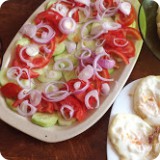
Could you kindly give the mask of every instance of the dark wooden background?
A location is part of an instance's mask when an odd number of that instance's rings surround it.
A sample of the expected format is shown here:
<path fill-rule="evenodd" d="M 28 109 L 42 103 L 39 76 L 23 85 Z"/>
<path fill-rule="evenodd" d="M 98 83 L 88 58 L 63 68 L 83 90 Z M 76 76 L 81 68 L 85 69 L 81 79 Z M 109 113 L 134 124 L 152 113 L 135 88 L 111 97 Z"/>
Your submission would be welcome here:
<path fill-rule="evenodd" d="M 52 144 L 45 143 L 35 139 L 11 127 L 2 121 L 0 119 L 0 151 L 5 158 L 9 160 L 106 160 L 106 150 L 107 132 L 110 113 L 111 108 L 95 125 L 83 133 L 69 140 L 63 142 Z M 9 44 L 19 29 L 28 18 L 39 5 L 45 1 L 41 0 L 9 0 L 3 4 L 0 10 L 0 37 L 3 43 L 3 51 L 5 52 Z M 160 75 L 160 61 L 152 54 L 148 48 L 144 44 L 142 51 L 138 60 L 127 82 L 128 83 L 139 78 L 149 75 Z M 1 53 L 1 57 L 4 55 Z"/>

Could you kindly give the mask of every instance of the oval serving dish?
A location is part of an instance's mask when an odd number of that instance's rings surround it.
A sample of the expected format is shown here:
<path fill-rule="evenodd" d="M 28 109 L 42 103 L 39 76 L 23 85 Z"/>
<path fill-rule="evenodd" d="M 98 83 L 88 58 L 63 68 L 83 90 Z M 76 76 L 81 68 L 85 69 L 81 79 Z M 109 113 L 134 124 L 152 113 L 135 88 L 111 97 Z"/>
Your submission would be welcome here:
<path fill-rule="evenodd" d="M 6 103 L 5 100 L 1 94 L 0 98 L 1 110 L 0 114 L 0 118 L 5 122 L 15 128 L 35 138 L 46 142 L 53 143 L 63 141 L 69 139 L 78 135 L 86 130 L 94 124 L 105 114 L 112 104 L 122 88 L 127 80 L 137 60 L 141 50 L 143 42 L 142 40 L 138 40 L 140 41 L 136 41 L 135 45 L 136 49 L 136 55 L 135 57 L 130 59 L 130 63 L 128 65 L 124 65 L 122 62 L 120 68 L 113 73 L 112 78 L 116 81 L 112 83 L 111 82 L 110 88 L 111 86 L 111 90 L 107 98 L 103 98 L 102 100 L 99 108 L 89 111 L 89 114 L 88 114 L 86 119 L 81 122 L 77 122 L 70 126 L 65 126 L 67 127 L 61 126 L 55 125 L 55 126 L 48 128 L 41 127 L 32 123 L 31 122 L 30 120 L 23 116 L 19 115 L 8 108 Z M 4 69 L 9 67 L 10 63 L 13 58 L 14 55 L 10 55 L 14 49 L 15 44 L 17 40 L 21 37 L 21 34 L 18 32 L 10 44 L 4 55 L 1 69 Z M 37 14 L 44 10 L 47 4 L 50 0 L 46 0 L 29 18 L 26 22 L 25 24 L 29 23 Z M 138 1 L 132 1 L 134 0 L 130 1 L 135 8 L 137 14 L 138 16 L 138 11 L 140 5 Z"/>

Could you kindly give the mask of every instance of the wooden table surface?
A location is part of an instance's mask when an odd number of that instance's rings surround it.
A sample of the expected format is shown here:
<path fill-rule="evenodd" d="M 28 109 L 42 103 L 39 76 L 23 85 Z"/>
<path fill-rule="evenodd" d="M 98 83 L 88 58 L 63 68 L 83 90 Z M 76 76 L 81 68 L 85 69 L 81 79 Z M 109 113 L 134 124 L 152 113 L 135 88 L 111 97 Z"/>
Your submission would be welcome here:
<path fill-rule="evenodd" d="M 45 143 L 35 139 L 11 127 L 2 121 L 0 119 L 0 151 L 5 158 L 9 160 L 106 160 L 106 148 L 107 132 L 110 113 L 110 109 L 95 125 L 83 133 L 69 140 L 63 142 L 52 144 Z M 5 2 L 0 10 L 0 37 L 3 42 L 3 51 L 5 51 L 13 38 L 19 29 L 22 25 L 32 13 L 44 0 L 10 0 Z M 128 83 L 139 78 L 144 77 L 148 75 L 156 75 L 160 74 L 160 62 L 151 52 L 144 44 L 139 58 L 127 82 Z M 3 53 L 1 53 L 2 58 Z"/>

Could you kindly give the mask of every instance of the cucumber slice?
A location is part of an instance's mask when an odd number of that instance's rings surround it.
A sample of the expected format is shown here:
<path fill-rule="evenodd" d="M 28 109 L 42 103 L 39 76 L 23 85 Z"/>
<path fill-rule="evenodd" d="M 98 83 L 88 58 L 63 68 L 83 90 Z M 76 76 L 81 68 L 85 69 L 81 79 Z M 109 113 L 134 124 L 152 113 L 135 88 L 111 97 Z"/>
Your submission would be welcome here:
<path fill-rule="evenodd" d="M 62 72 L 60 71 L 56 71 L 54 70 L 50 71 L 52 70 L 47 70 L 43 73 L 45 74 L 40 75 L 37 79 L 41 82 L 45 83 L 49 82 L 56 81 L 60 80 L 62 77 Z"/>
<path fill-rule="evenodd" d="M 69 34 L 67 38 L 71 41 L 73 41 L 77 43 L 80 42 L 81 38 L 81 33 L 82 25 L 78 25 L 78 26 L 75 32 L 71 34 Z M 89 33 L 88 27 L 87 29 L 86 27 L 83 33 L 84 35 L 88 35 Z"/>
<path fill-rule="evenodd" d="M 33 123 L 43 127 L 50 127 L 56 124 L 58 119 L 58 118 L 57 114 L 53 113 L 54 114 L 42 113 L 36 112 L 38 113 L 36 113 L 32 116 L 31 120 Z"/>
<path fill-rule="evenodd" d="M 48 4 L 47 2 L 46 10 L 50 7 L 52 7 L 50 6 L 56 2 L 58 1 L 56 0 L 51 0 L 51 2 L 50 0 Z"/>
<path fill-rule="evenodd" d="M 9 82 L 9 81 L 6 75 L 7 69 L 2 69 L 0 72 L 0 83 L 2 86 Z"/>
<path fill-rule="evenodd" d="M 74 118 L 68 119 L 70 120 L 65 120 L 59 113 L 58 116 L 58 124 L 61 126 L 69 126 L 76 122 L 76 119 Z"/>
<path fill-rule="evenodd" d="M 70 54 L 66 52 L 63 53 L 58 55 L 54 57 L 54 60 L 57 61 L 61 59 L 70 59 L 73 63 L 73 65 L 77 65 L 78 63 L 78 61 L 74 54 Z"/>
<path fill-rule="evenodd" d="M 16 111 L 16 108 L 13 107 L 14 100 L 9 98 L 5 98 L 6 103 L 9 108 L 14 111 Z"/>
<path fill-rule="evenodd" d="M 16 45 L 20 45 L 25 46 L 30 44 L 30 40 L 27 38 L 20 38 L 16 43 Z"/>
<path fill-rule="evenodd" d="M 57 71 L 53 70 L 53 64 L 50 64 L 44 68 L 42 68 L 39 72 L 41 73 L 40 76 L 39 75 L 37 79 L 41 82 L 44 83 L 60 80 L 62 77 L 63 76 L 61 71 Z"/>
<path fill-rule="evenodd" d="M 69 80 L 77 78 L 77 76 L 75 72 L 76 71 L 70 71 L 66 72 L 63 72 L 64 79 L 67 81 L 69 81 Z"/>
<path fill-rule="evenodd" d="M 65 50 L 65 42 L 60 42 L 62 43 L 57 44 L 54 52 L 53 55 L 54 56 L 58 55 L 64 52 Z"/>

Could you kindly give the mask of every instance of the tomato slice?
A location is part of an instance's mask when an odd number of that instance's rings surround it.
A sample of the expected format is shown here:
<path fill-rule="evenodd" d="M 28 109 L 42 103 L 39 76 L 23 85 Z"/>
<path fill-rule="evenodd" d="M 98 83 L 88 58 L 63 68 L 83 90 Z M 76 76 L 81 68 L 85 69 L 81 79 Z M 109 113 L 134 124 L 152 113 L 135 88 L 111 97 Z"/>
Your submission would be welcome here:
<path fill-rule="evenodd" d="M 17 98 L 17 97 L 19 93 L 22 89 L 20 86 L 14 83 L 10 83 L 12 82 L 6 84 L 0 88 L 2 95 L 7 98 L 15 98 L 13 99 Z"/>
<path fill-rule="evenodd" d="M 131 10 L 131 11 L 129 15 L 125 15 L 121 12 L 119 11 L 117 15 L 116 16 L 115 21 L 119 23 L 123 26 L 129 26 L 130 25 L 135 21 L 136 17 L 136 13 L 134 8 L 132 5 Z"/>
<path fill-rule="evenodd" d="M 137 40 L 141 40 L 141 35 L 139 31 L 137 29 L 129 27 L 124 27 L 124 30 L 126 37 L 127 38 L 131 40 L 136 39 Z"/>
<path fill-rule="evenodd" d="M 75 97 L 71 95 L 69 96 L 63 100 L 59 102 L 61 106 L 64 105 L 68 105 L 72 107 L 73 107 L 74 111 L 75 111 L 74 116 L 78 121 L 82 121 L 86 116 L 86 108 L 84 106 L 84 104 L 83 104 Z"/>
<path fill-rule="evenodd" d="M 37 106 L 37 110 L 38 112 L 47 113 L 53 113 L 55 109 L 54 104 L 54 103 L 47 101 L 43 99 L 42 99 L 40 104 Z"/>
<path fill-rule="evenodd" d="M 125 64 L 129 64 L 129 61 L 127 57 L 122 53 L 116 49 L 112 48 L 113 49 L 108 49 L 107 52 L 108 53 L 112 55 L 114 55 L 114 54 L 118 56 L 123 60 Z"/>
<path fill-rule="evenodd" d="M 49 9 L 50 10 L 46 10 L 42 12 L 41 12 L 36 16 L 34 20 L 36 24 L 38 24 L 43 21 L 44 22 L 51 22 L 53 24 L 57 25 L 63 17 L 62 15 L 61 15 L 57 12 L 53 10 Z"/>

